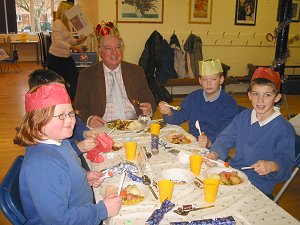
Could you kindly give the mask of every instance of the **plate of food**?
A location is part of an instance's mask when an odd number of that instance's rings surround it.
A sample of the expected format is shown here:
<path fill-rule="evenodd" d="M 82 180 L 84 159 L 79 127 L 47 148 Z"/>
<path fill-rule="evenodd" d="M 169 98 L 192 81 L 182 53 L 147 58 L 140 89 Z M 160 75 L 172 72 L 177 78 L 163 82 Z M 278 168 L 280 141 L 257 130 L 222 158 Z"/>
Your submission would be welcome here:
<path fill-rule="evenodd" d="M 161 178 L 165 180 L 171 180 L 174 182 L 175 186 L 175 188 L 183 188 L 187 187 L 184 185 L 189 184 L 191 184 L 194 180 L 194 176 L 192 172 L 188 170 L 179 168 L 169 168 L 171 169 L 167 169 L 161 172 Z"/>
<path fill-rule="evenodd" d="M 130 181 L 129 181 L 124 182 L 123 187 L 121 191 L 122 201 L 122 205 L 127 206 L 135 205 L 140 203 L 144 201 L 147 197 L 149 193 L 149 189 L 144 184 L 136 182 Z M 111 194 L 119 192 L 118 191 L 118 185 L 120 184 L 108 184 L 102 188 L 102 193 L 100 194 L 104 197 L 105 197 Z"/>
<path fill-rule="evenodd" d="M 169 143 L 179 145 L 183 144 L 183 145 L 192 143 L 196 139 L 190 134 L 177 131 L 173 131 L 171 132 L 170 132 L 164 136 L 165 141 L 169 142 Z"/>
<path fill-rule="evenodd" d="M 115 128 L 116 130 L 127 131 L 133 131 L 142 129 L 145 127 L 137 120 L 122 120 L 118 119 L 118 120 L 111 121 L 107 123 L 107 127 L 111 129 Z"/>
<path fill-rule="evenodd" d="M 238 170 L 230 167 L 229 168 L 217 167 L 212 167 L 204 171 L 204 177 L 207 178 L 214 178 L 220 180 L 222 186 L 231 187 L 240 186 L 245 184 L 248 182 L 248 178 L 246 174 L 241 171 Z"/>

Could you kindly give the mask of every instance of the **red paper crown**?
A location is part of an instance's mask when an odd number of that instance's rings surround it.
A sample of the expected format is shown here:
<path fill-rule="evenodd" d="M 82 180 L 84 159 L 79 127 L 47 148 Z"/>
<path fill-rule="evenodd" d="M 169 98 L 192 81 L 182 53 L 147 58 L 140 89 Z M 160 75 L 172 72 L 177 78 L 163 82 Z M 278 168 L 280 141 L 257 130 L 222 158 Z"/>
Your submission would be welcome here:
<path fill-rule="evenodd" d="M 71 104 L 71 101 L 66 89 L 63 84 L 50 84 L 48 85 L 43 85 L 37 88 L 34 92 L 30 92 L 30 90 L 25 96 L 25 108 L 26 112 L 30 112 L 31 111 L 48 107 L 60 104 Z"/>
<path fill-rule="evenodd" d="M 96 26 L 95 31 L 98 39 L 99 38 L 109 35 L 110 34 L 112 34 L 118 36 L 119 36 L 119 31 L 118 31 L 116 23 L 111 22 L 107 22 L 103 21 L 101 23 Z"/>
<path fill-rule="evenodd" d="M 275 71 L 270 68 L 264 67 L 260 67 L 256 69 L 252 76 L 251 81 L 257 78 L 263 78 L 269 80 L 274 83 L 278 91 L 280 90 L 280 86 L 281 82 L 280 75 L 279 73 Z"/>

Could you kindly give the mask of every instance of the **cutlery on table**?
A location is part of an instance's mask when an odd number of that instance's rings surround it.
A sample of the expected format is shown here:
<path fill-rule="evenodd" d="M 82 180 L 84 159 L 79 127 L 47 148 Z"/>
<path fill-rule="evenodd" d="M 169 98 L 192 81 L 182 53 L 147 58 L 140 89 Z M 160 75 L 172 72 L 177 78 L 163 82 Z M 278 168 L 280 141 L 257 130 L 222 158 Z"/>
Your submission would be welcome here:
<path fill-rule="evenodd" d="M 126 176 L 126 172 L 123 172 L 120 182 L 118 192 L 117 194 L 120 195 L 124 182 Z"/>
<path fill-rule="evenodd" d="M 204 156 L 202 156 L 203 158 L 211 162 L 215 163 L 220 166 L 223 167 L 225 167 L 224 163 L 220 162 L 216 160 L 210 159 Z"/>
<path fill-rule="evenodd" d="M 146 175 L 143 175 L 142 178 L 142 183 L 145 185 L 147 185 L 155 198 L 158 199 L 158 198 L 152 187 L 150 186 L 151 182 L 150 178 Z"/>
<path fill-rule="evenodd" d="M 183 210 L 181 207 L 176 210 L 174 210 L 172 211 L 178 214 L 183 216 L 187 216 L 189 213 L 190 212 L 204 209 L 209 208 L 211 208 L 215 206 L 213 205 L 209 205 L 211 206 L 206 206 L 202 207 L 194 208 L 187 210 Z"/>
<path fill-rule="evenodd" d="M 181 107 L 179 106 L 173 106 L 166 103 L 165 106 L 167 106 L 177 111 L 181 111 Z"/>
<path fill-rule="evenodd" d="M 253 169 L 253 167 L 243 167 L 241 168 L 242 170 Z"/>
<path fill-rule="evenodd" d="M 110 171 L 108 172 L 103 176 L 100 178 L 98 179 L 101 180 L 102 180 L 106 178 L 114 176 L 112 175 L 114 174 Z"/>
<path fill-rule="evenodd" d="M 117 128 L 113 128 L 109 131 L 108 135 L 109 135 Z"/>
<path fill-rule="evenodd" d="M 198 130 L 199 131 L 199 135 L 203 134 L 202 133 L 200 128 L 200 124 L 198 120 L 196 120 L 195 125 L 195 126 Z"/>

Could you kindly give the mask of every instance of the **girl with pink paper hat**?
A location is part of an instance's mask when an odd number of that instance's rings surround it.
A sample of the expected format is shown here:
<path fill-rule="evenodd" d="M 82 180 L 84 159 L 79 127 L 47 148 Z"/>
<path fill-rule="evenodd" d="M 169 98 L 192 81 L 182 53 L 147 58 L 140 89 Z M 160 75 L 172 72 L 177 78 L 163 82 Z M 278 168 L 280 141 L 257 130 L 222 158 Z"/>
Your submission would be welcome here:
<path fill-rule="evenodd" d="M 20 129 L 16 136 L 15 140 L 21 145 L 26 147 L 26 151 L 24 161 L 20 173 L 20 195 L 25 215 L 27 219 L 27 224 L 99 224 L 101 220 L 117 215 L 120 209 L 123 197 L 112 194 L 96 204 L 93 204 L 93 195 L 90 186 L 97 187 L 104 181 L 98 179 L 102 176 L 101 172 L 93 171 L 86 172 L 81 166 L 79 161 L 69 141 L 64 139 L 66 139 L 73 135 L 73 129 L 76 121 L 70 98 L 64 86 L 60 84 L 49 84 L 40 86 L 32 89 L 25 95 L 25 105 L 26 113 L 21 124 Z"/>

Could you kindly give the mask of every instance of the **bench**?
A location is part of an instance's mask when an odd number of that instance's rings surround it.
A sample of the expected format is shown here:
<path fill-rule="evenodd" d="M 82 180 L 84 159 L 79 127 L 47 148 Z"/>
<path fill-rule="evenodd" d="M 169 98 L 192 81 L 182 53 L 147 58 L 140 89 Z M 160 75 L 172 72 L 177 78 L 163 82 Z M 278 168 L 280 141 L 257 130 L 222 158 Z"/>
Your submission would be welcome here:
<path fill-rule="evenodd" d="M 168 79 L 168 80 L 164 85 L 165 87 L 188 86 L 198 86 L 199 84 L 199 78 L 171 78 L 173 79 Z M 227 65 L 222 63 L 222 67 L 224 72 L 223 73 L 223 74 L 226 80 L 229 69 L 230 71 L 230 66 Z"/>

